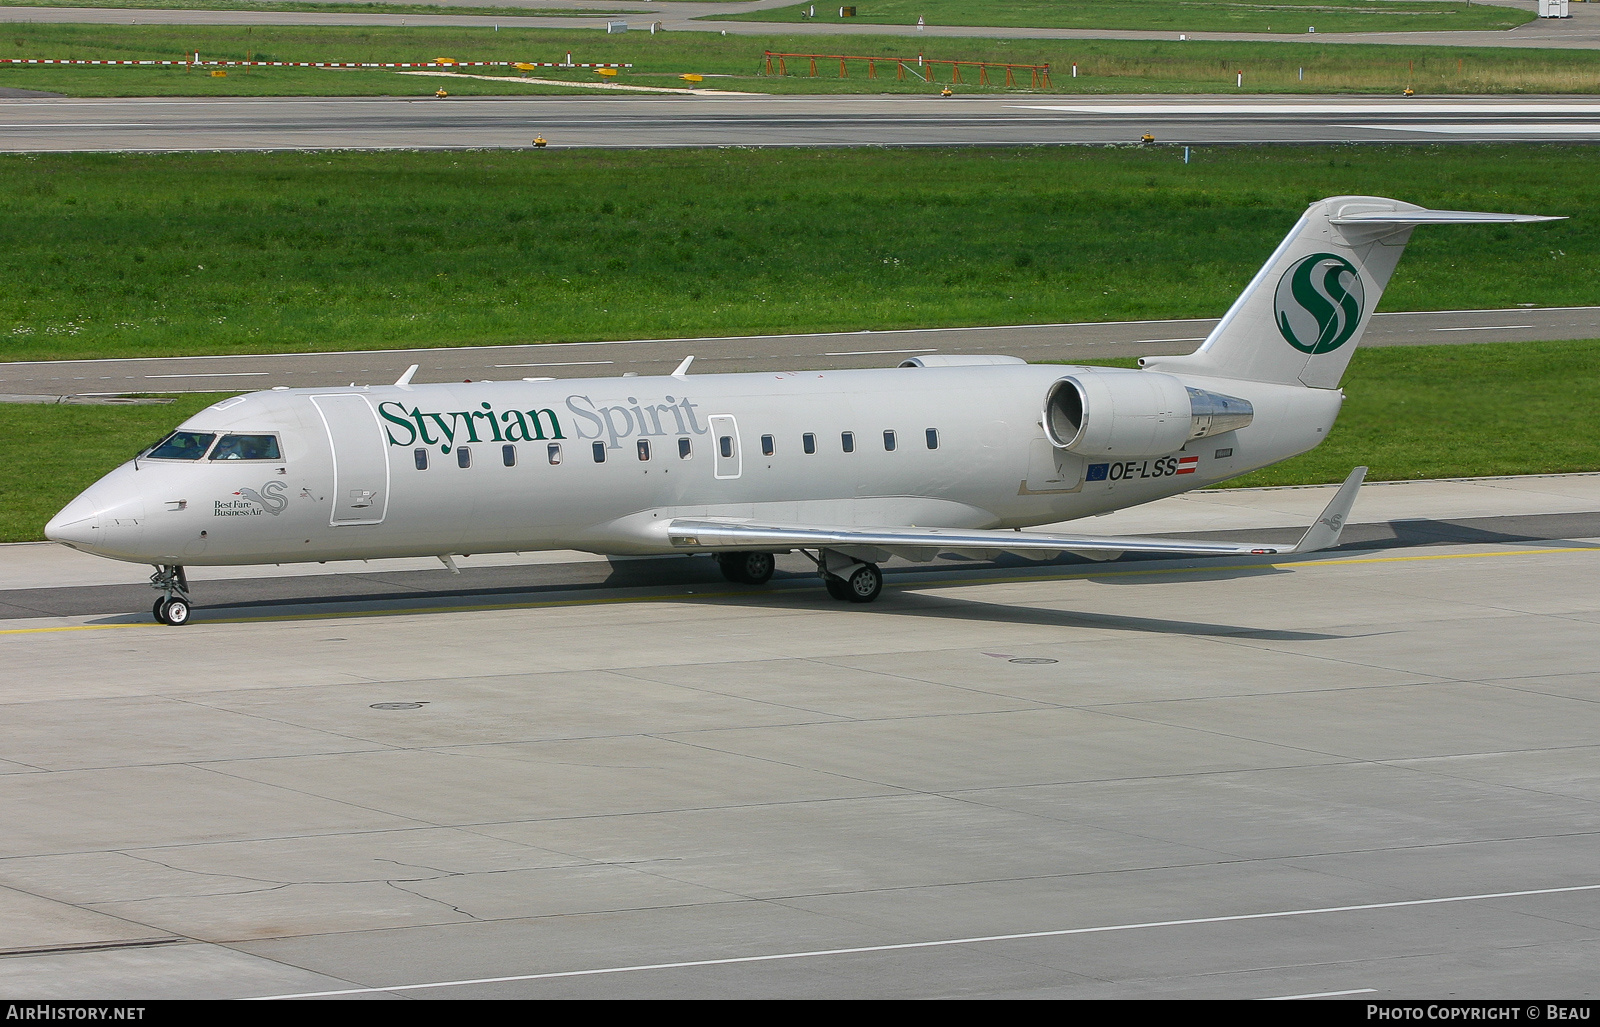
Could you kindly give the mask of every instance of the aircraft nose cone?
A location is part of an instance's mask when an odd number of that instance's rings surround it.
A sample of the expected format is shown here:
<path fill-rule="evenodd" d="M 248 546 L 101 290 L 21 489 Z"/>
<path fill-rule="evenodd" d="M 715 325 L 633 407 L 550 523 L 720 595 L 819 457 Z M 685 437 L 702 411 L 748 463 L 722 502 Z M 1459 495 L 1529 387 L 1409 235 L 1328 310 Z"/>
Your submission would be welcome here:
<path fill-rule="evenodd" d="M 120 558 L 135 554 L 144 529 L 145 503 L 142 493 L 127 480 L 127 473 L 119 468 L 90 487 L 59 512 L 45 527 L 46 537 L 84 552 Z"/>
<path fill-rule="evenodd" d="M 99 507 L 90 497 L 90 492 L 85 492 L 70 503 L 53 517 L 45 527 L 45 536 L 52 541 L 75 547 L 92 547 L 96 540 L 101 520 Z"/>

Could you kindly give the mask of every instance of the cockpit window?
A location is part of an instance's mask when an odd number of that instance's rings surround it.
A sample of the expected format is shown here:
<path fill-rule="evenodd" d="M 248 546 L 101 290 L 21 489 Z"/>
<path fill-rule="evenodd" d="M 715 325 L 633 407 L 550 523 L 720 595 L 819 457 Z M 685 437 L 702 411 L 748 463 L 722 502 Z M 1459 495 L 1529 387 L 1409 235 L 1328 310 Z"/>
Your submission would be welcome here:
<path fill-rule="evenodd" d="M 203 456 L 216 437 L 215 433 L 206 433 L 187 431 L 177 431 L 155 446 L 148 454 L 149 459 L 198 460 Z"/>
<path fill-rule="evenodd" d="M 277 437 L 273 435 L 224 435 L 210 455 L 210 460 L 266 460 L 277 461 L 281 460 Z"/>

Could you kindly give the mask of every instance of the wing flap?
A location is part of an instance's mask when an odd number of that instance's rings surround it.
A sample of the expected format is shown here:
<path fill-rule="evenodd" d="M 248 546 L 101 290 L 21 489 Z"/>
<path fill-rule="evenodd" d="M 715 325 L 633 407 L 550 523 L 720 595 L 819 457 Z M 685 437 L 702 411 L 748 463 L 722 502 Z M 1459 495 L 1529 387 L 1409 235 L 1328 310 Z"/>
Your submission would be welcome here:
<path fill-rule="evenodd" d="M 985 529 L 933 528 L 910 526 L 857 527 L 748 522 L 730 519 L 676 518 L 669 523 L 667 533 L 672 545 L 687 551 L 825 549 L 867 554 L 874 549 L 925 560 L 930 552 L 957 551 L 972 553 L 1074 553 L 1094 559 L 1114 559 L 1123 553 L 1204 556 L 1269 555 L 1312 552 L 1336 545 L 1367 469 L 1361 466 L 1353 471 L 1324 511 L 1295 546 L 1273 543 L 1236 543 L 1127 536 L 1102 536 Z"/>
<path fill-rule="evenodd" d="M 702 519 L 674 519 L 667 532 L 673 545 L 684 549 L 803 549 L 820 548 L 853 551 L 869 548 L 898 552 L 902 550 L 958 550 L 972 552 L 1078 552 L 1085 553 L 1126 552 L 1185 555 L 1239 555 L 1284 553 L 1292 550 L 1289 545 L 1240 545 L 1231 543 L 1109 536 L 1074 535 L 1000 530 L 903 527 L 835 527 L 756 523 Z"/>

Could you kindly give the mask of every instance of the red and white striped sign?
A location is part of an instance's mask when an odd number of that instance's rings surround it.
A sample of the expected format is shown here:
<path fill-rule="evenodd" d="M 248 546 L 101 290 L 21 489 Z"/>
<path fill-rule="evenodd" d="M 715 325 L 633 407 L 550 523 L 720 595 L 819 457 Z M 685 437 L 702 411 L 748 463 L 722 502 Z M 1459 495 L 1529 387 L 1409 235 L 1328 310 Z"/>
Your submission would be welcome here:
<path fill-rule="evenodd" d="M 1174 473 L 1179 475 L 1195 473 L 1198 465 L 1198 456 L 1184 456 L 1179 458 L 1177 470 Z"/>

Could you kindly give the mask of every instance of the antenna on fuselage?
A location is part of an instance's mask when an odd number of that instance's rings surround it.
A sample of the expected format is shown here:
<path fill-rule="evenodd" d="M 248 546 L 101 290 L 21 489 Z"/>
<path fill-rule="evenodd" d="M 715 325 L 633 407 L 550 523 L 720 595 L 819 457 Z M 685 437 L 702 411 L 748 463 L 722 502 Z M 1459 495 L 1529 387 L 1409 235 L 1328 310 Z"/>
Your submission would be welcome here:
<path fill-rule="evenodd" d="M 688 355 L 682 362 L 674 372 L 672 372 L 672 376 L 681 378 L 686 377 L 689 368 L 695 358 L 693 355 Z"/>
<path fill-rule="evenodd" d="M 408 387 L 414 375 L 419 369 L 419 365 L 413 364 L 406 370 L 393 385 L 400 387 Z"/>

